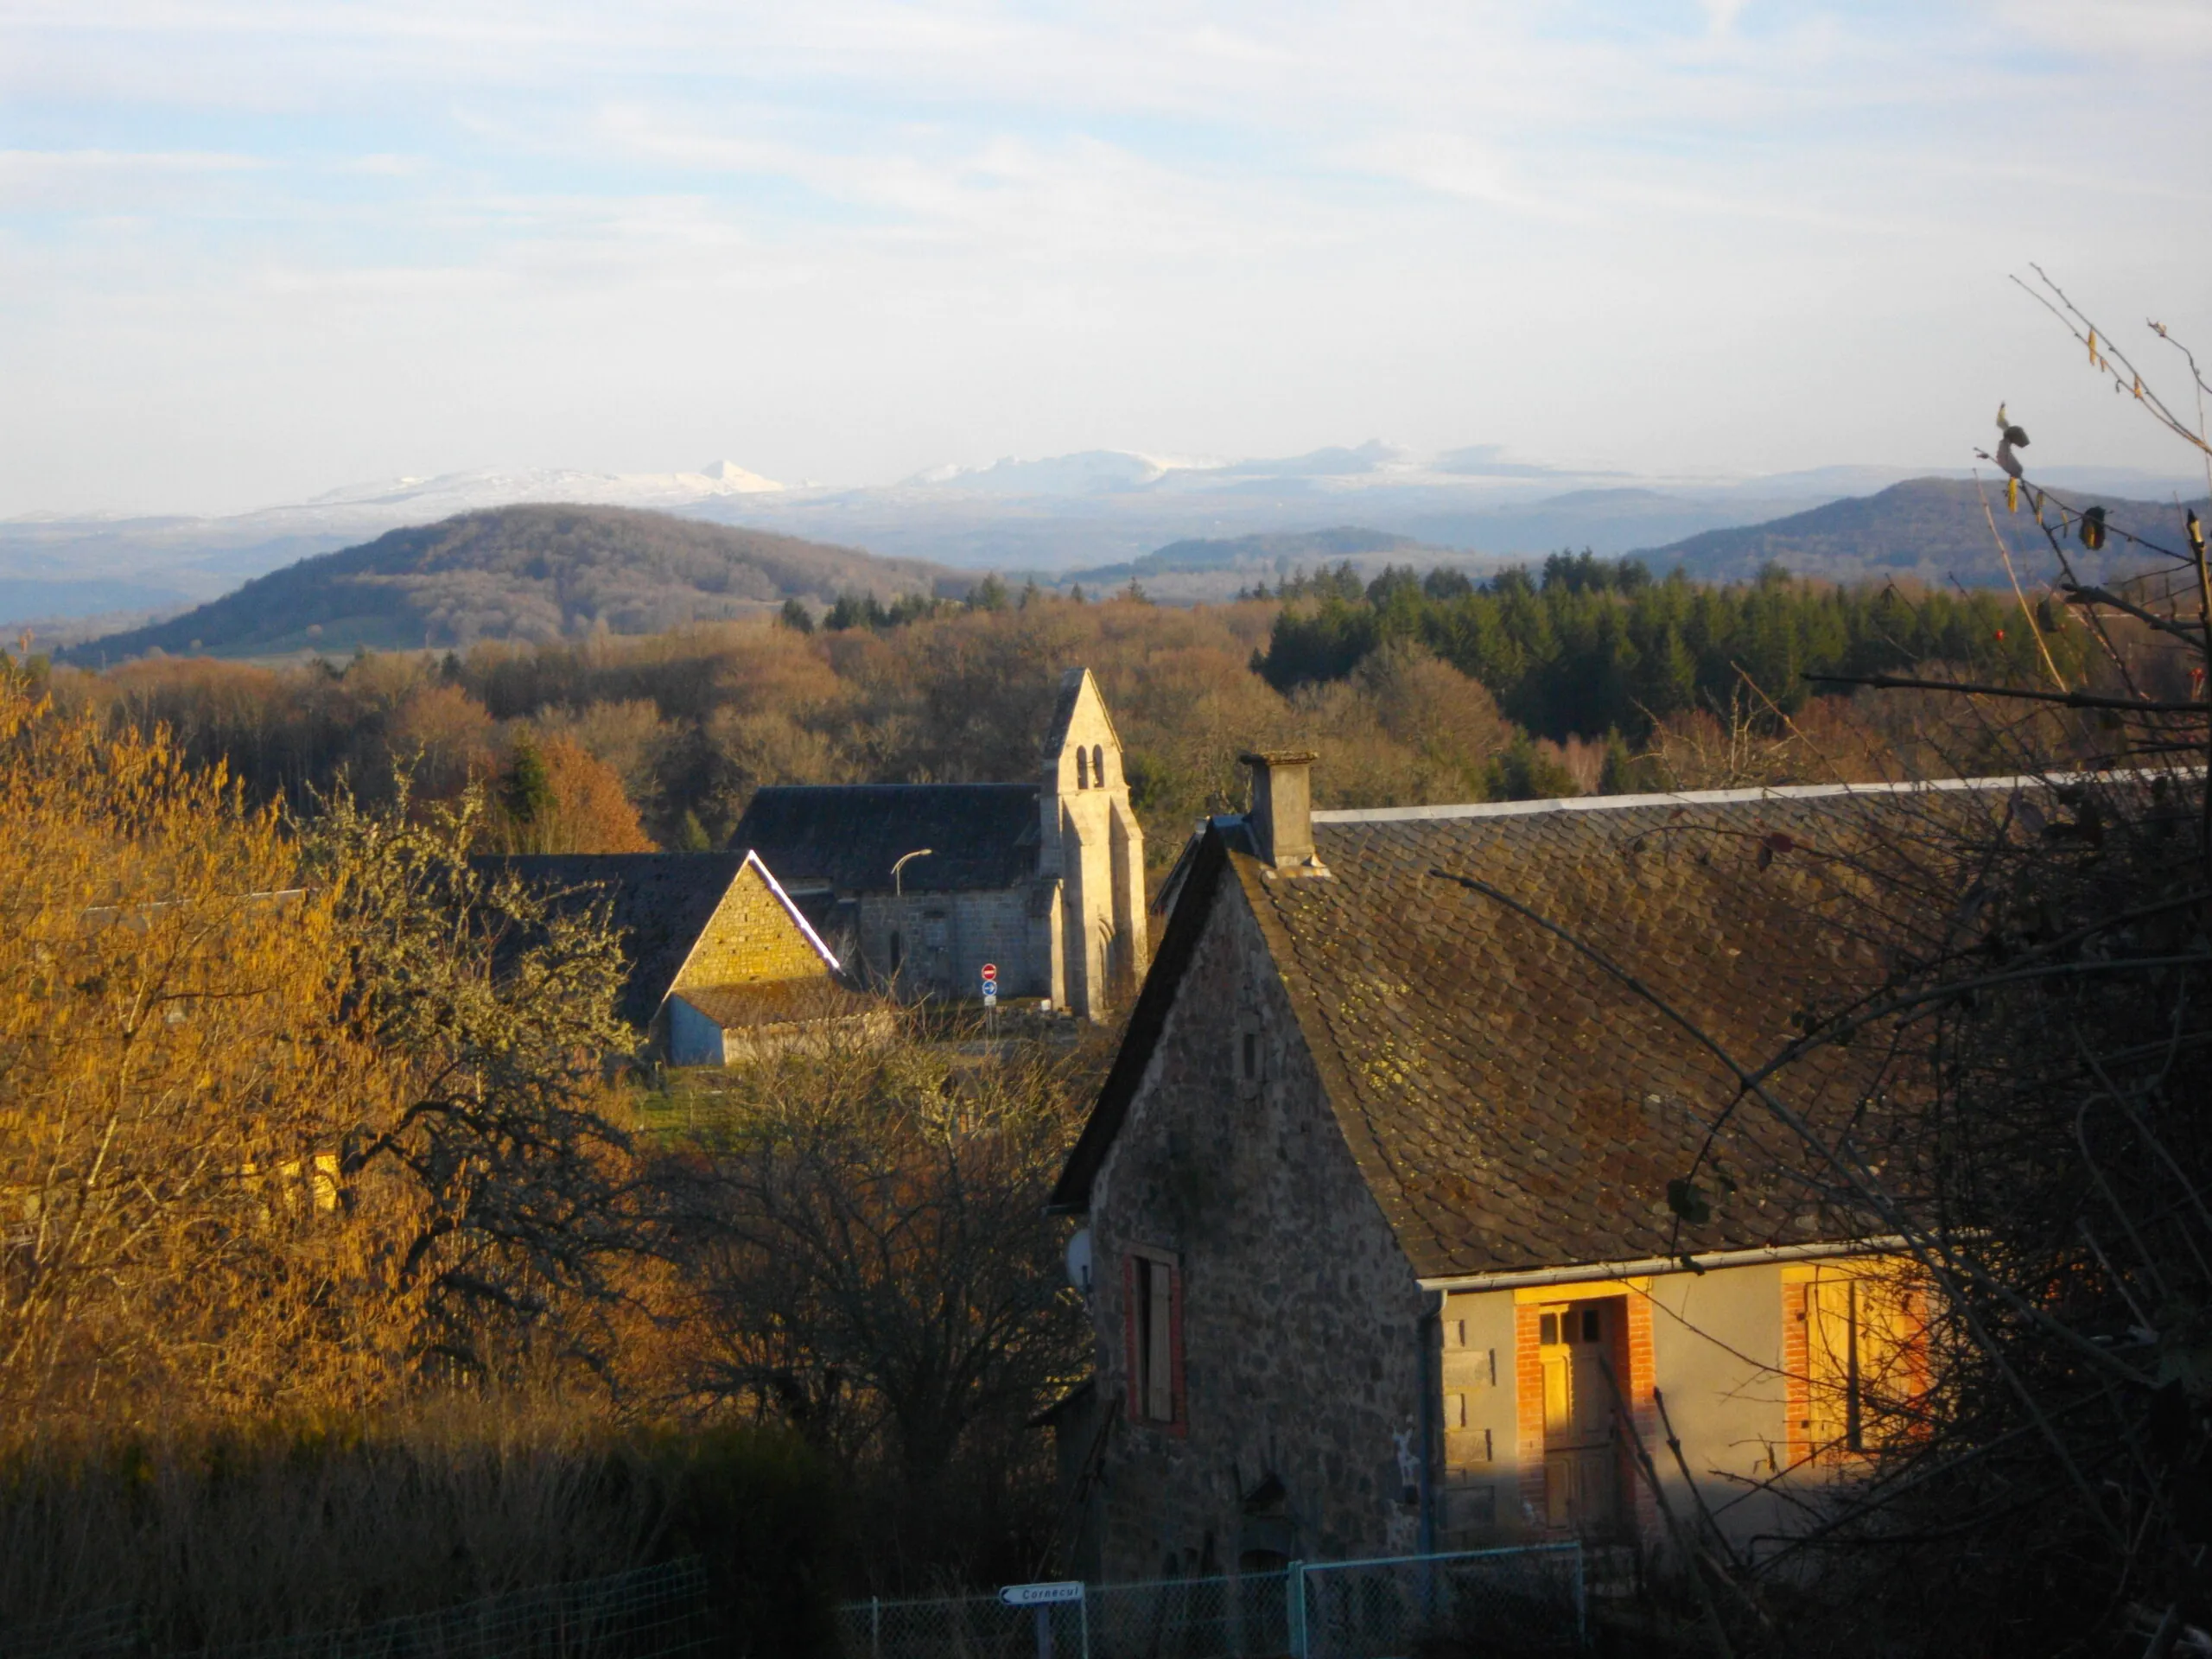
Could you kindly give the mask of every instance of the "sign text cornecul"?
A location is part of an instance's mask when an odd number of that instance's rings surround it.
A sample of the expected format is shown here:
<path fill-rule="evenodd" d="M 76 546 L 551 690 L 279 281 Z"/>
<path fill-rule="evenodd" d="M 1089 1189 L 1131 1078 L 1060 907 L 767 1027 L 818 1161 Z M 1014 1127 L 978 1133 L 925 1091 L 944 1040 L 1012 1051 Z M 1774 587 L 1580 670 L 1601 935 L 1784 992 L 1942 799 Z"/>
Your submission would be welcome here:
<path fill-rule="evenodd" d="M 1004 1605 L 1014 1607 L 1030 1607 L 1082 1601 L 1085 1587 L 1081 1581 L 1057 1581 L 1005 1586 L 1000 1591 L 1000 1598 Z"/>

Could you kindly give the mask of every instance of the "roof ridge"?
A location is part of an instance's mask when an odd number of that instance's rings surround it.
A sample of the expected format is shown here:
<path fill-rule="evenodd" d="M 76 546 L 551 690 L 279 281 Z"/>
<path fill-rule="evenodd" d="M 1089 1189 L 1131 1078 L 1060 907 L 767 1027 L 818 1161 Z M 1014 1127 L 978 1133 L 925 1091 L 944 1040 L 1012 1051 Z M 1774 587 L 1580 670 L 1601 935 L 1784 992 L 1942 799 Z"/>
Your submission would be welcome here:
<path fill-rule="evenodd" d="M 994 780 L 990 781 L 881 782 L 764 785 L 754 791 L 755 796 L 772 792 L 853 792 L 865 791 L 971 790 L 1020 790 L 1035 793 L 1040 786 L 1037 782 Z"/>
<path fill-rule="evenodd" d="M 1311 816 L 1315 823 L 1347 823 L 1522 816 L 1553 812 L 1592 812 L 1641 808 L 1827 798 L 1853 795 L 1904 795 L 2064 785 L 2112 774 L 2082 772 L 2037 776 L 2030 774 L 1896 782 L 1758 786 L 1731 790 L 1571 797 L 1535 800 L 1362 809 L 1317 810 Z"/>

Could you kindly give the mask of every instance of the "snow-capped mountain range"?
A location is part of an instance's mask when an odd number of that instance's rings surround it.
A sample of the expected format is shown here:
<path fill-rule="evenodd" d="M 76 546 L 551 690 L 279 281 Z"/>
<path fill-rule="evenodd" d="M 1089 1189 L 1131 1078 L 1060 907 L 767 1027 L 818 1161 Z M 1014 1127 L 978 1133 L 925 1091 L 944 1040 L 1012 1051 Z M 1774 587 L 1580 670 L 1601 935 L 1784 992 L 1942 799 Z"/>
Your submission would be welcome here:
<path fill-rule="evenodd" d="M 659 510 L 971 569 L 1062 571 L 1124 562 L 1176 539 L 1355 524 L 1503 558 L 1585 544 L 1610 554 L 1782 516 L 1930 472 L 1963 477 L 1962 468 L 1835 467 L 1757 478 L 1649 476 L 1519 459 L 1495 443 L 1421 454 L 1375 441 L 1274 459 L 1187 458 L 1107 449 L 933 467 L 890 484 L 856 487 L 778 482 L 727 459 L 692 471 L 617 474 L 575 469 L 494 468 L 349 485 L 303 500 L 228 516 L 37 516 L 0 520 L 0 621 L 162 612 L 215 596 L 254 576 L 303 557 L 466 512 L 528 502 L 565 502 Z M 2082 472 L 2075 486 L 2155 499 L 2171 484 L 2146 475 Z"/>

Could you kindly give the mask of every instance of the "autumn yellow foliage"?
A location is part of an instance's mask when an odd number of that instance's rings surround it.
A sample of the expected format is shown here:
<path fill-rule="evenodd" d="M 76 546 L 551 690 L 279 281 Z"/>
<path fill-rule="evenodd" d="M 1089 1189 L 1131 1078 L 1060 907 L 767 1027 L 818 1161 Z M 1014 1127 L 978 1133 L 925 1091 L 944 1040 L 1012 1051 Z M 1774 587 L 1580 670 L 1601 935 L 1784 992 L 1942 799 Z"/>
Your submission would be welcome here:
<path fill-rule="evenodd" d="M 340 1399 L 373 1387 L 388 1364 L 395 1290 L 379 1258 L 377 1211 L 405 1203 L 395 1183 L 338 1182 L 337 1156 L 346 1127 L 373 1116 L 391 1084 L 385 1065 L 347 1029 L 331 890 L 302 887 L 296 853 L 271 811 L 247 810 L 221 770 L 194 772 L 167 740 L 54 714 L 0 657 L 0 1411 L 11 1420 Z"/>
<path fill-rule="evenodd" d="M 534 1351 L 588 1353 L 617 1295 L 606 1268 L 644 1247 L 623 1135 L 602 1115 L 603 1065 L 635 1041 L 613 1012 L 625 961 L 602 917 L 554 912 L 541 896 L 470 863 L 485 808 L 480 791 L 452 808 L 364 810 L 341 790 L 306 819 L 251 805 L 220 766 L 195 767 L 168 734 L 54 709 L 21 669 L 0 654 L 0 1427 L 71 1415 L 109 1421 L 360 1407 L 413 1376 L 511 1370 Z"/>

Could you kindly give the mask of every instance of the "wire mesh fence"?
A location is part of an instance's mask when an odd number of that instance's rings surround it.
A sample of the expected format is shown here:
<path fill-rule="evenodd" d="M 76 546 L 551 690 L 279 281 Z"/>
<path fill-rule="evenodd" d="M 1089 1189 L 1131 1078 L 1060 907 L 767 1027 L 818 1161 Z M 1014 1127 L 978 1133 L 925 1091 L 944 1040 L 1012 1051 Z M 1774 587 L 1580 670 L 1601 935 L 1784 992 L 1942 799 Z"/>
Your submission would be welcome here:
<path fill-rule="evenodd" d="M 1035 1608 L 1010 1606 L 995 1595 L 849 1603 L 836 1610 L 840 1649 L 847 1659 L 1029 1659 L 1044 1653 L 1054 1659 L 1077 1659 L 1092 1651 L 1086 1628 L 1090 1599 Z"/>
<path fill-rule="evenodd" d="M 1294 1573 L 1277 1572 L 1090 1586 L 1092 1656 L 1106 1659 L 1207 1659 L 1215 1655 L 1268 1656 L 1288 1653 L 1292 1624 L 1289 1605 Z"/>
<path fill-rule="evenodd" d="M 188 1651 L 188 1659 L 671 1659 L 705 1651 L 711 1634 L 706 1615 L 704 1573 L 697 1560 L 686 1560 L 582 1581 L 506 1592 L 439 1611 L 367 1624 Z M 184 1655 L 152 1639 L 131 1609 L 121 1606 L 47 1624 L 0 1630 L 0 1652 L 9 1659 L 121 1659 L 122 1656 Z"/>
<path fill-rule="evenodd" d="M 1576 1649 L 1586 1634 L 1582 1552 L 1579 1543 L 1307 1567 L 1303 1571 L 1304 1642 L 1292 1649 L 1303 1659 L 1385 1659 L 1428 1647 L 1523 1653 Z"/>
<path fill-rule="evenodd" d="M 0 1627 L 0 1654 L 10 1659 L 104 1659 L 136 1653 L 141 1646 L 139 1624 L 135 1610 L 127 1604 L 118 1604 L 35 1624 Z"/>
<path fill-rule="evenodd" d="M 1085 1586 L 1082 1600 L 1043 1609 L 1008 1606 L 997 1596 L 848 1603 L 839 1608 L 837 1625 L 843 1659 L 1401 1659 L 1421 1652 L 1567 1652 L 1582 1646 L 1586 1631 L 1581 1546 L 1568 1544 L 1292 1567 L 1285 1571 Z"/>

